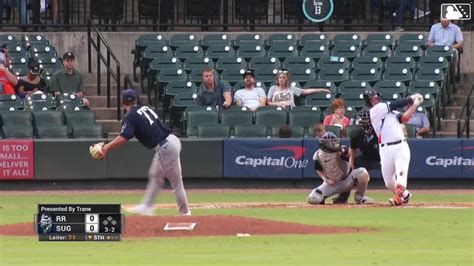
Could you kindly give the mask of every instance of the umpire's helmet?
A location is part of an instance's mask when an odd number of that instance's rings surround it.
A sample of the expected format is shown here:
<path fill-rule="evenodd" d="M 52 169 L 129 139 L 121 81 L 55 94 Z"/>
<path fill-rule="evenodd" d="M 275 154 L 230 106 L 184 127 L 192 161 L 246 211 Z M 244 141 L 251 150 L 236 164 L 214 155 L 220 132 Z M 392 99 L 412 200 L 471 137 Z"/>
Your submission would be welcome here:
<path fill-rule="evenodd" d="M 361 127 L 364 133 L 368 135 L 372 134 L 373 130 L 373 129 L 370 117 L 370 110 L 368 109 L 362 109 L 358 114 L 357 119 L 358 123 Z"/>
<path fill-rule="evenodd" d="M 325 133 L 324 134 L 319 141 L 320 147 L 321 150 L 325 152 L 331 153 L 341 151 L 341 146 L 339 140 L 339 138 L 332 132 L 329 131 Z"/>
<path fill-rule="evenodd" d="M 367 89 L 364 93 L 363 97 L 365 102 L 368 107 L 372 107 L 372 104 L 370 103 L 371 99 L 376 97 L 379 98 L 380 96 L 380 94 L 374 89 Z"/>

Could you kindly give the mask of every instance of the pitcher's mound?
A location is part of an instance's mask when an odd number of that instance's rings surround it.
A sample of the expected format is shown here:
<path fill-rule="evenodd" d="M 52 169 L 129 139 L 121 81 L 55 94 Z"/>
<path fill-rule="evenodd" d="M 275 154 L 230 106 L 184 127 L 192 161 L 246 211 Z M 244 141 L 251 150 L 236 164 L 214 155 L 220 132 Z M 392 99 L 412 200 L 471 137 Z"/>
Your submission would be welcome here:
<path fill-rule="evenodd" d="M 197 236 L 221 236 L 230 235 L 235 236 L 238 234 L 261 235 L 288 234 L 320 234 L 367 232 L 369 229 L 338 227 L 332 227 L 308 225 L 296 223 L 275 221 L 271 220 L 261 219 L 239 216 L 230 216 L 218 215 L 212 216 L 159 217 L 141 216 L 126 216 L 124 237 L 173 237 L 182 236 L 186 237 Z M 167 223 L 184 223 L 182 222 L 197 223 L 193 231 L 168 231 L 162 230 Z"/>

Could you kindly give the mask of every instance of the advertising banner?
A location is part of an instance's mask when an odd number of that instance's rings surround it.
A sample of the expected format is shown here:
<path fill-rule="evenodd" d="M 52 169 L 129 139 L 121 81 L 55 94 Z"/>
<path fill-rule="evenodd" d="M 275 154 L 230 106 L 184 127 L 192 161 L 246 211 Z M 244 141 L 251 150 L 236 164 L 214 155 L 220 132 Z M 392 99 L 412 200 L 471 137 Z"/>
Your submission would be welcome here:
<path fill-rule="evenodd" d="M 463 165 L 462 168 L 462 176 L 465 178 L 474 178 L 474 139 L 463 139 L 462 156 Z"/>
<path fill-rule="evenodd" d="M 33 140 L 0 140 L 0 180 L 13 179 L 34 179 L 34 150 Z"/>
<path fill-rule="evenodd" d="M 261 178 L 290 178 L 301 179 L 303 170 L 308 165 L 308 160 L 303 157 L 305 152 L 301 139 L 270 139 L 266 140 L 258 139 L 224 139 L 224 177 Z"/>

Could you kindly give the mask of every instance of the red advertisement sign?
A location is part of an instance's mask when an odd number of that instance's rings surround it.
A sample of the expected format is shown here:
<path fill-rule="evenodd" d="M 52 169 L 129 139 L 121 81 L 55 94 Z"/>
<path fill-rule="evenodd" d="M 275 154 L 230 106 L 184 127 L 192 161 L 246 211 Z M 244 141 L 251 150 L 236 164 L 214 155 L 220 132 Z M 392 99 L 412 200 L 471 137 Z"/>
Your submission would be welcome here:
<path fill-rule="evenodd" d="M 33 140 L 2 140 L 0 143 L 0 180 L 13 179 L 34 179 L 34 144 Z"/>

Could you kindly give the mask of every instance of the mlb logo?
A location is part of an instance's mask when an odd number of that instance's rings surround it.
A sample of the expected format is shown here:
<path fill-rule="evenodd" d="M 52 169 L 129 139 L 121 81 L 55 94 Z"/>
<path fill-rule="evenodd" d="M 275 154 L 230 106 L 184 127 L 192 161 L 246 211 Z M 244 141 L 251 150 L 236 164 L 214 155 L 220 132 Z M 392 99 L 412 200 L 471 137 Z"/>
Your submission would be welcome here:
<path fill-rule="evenodd" d="M 441 4 L 441 17 L 442 19 L 455 20 L 470 20 L 471 18 L 471 4 L 465 3 L 450 3 L 448 4 Z"/>

